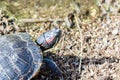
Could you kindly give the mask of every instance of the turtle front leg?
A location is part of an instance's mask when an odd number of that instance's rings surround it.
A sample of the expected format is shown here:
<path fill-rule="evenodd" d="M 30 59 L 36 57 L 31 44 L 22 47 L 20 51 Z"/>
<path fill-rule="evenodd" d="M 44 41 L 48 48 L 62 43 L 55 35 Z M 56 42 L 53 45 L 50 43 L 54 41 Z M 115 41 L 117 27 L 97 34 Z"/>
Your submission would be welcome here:
<path fill-rule="evenodd" d="M 62 75 L 61 71 L 55 62 L 49 58 L 45 58 L 43 59 L 43 63 L 41 67 L 41 68 L 40 72 L 41 71 L 43 75 L 48 75 L 52 77 L 52 76 L 55 77 L 62 77 Z"/>
<path fill-rule="evenodd" d="M 62 72 L 61 71 L 54 61 L 49 58 L 43 58 L 43 62 L 40 68 L 40 70 L 37 75 L 32 78 L 31 80 L 47 80 L 45 79 L 49 80 L 56 80 L 57 77 L 57 80 L 63 80 Z M 44 77 L 43 78 L 43 76 L 44 76 Z M 48 78 L 49 78 L 50 79 L 48 79 Z"/>

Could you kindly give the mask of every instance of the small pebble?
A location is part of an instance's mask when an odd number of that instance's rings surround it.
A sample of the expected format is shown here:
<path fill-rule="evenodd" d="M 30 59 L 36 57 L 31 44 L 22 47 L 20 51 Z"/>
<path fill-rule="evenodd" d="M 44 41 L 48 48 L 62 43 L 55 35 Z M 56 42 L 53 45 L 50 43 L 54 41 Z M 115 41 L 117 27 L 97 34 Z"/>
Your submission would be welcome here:
<path fill-rule="evenodd" d="M 113 35 L 117 35 L 119 31 L 116 27 L 112 32 Z"/>

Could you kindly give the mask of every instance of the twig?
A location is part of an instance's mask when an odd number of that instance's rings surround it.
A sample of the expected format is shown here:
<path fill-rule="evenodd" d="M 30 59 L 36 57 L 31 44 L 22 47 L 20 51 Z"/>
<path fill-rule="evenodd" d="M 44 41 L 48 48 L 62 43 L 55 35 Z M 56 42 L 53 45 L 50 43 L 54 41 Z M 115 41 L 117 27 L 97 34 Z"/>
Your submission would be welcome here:
<path fill-rule="evenodd" d="M 79 19 L 77 14 L 75 14 L 75 18 L 76 24 L 78 28 L 80 36 L 80 46 L 81 44 L 80 52 L 78 52 L 80 57 L 79 66 L 79 73 L 81 73 L 81 67 L 82 59 L 83 49 L 82 45 L 83 47 L 83 41 L 82 28 L 81 30 L 80 26 L 79 22 L 80 24 L 80 19 Z"/>
<path fill-rule="evenodd" d="M 73 7 L 73 11 L 74 9 L 76 13 L 73 15 L 75 15 L 75 19 L 76 25 L 79 31 L 80 37 L 80 45 L 81 47 L 79 52 L 78 50 L 78 52 L 80 59 L 79 63 L 79 67 L 78 70 L 79 68 L 79 73 L 81 73 L 81 68 L 82 64 L 80 63 L 82 63 L 82 59 L 83 49 L 83 36 L 82 32 L 83 32 L 81 28 L 79 27 L 82 26 L 81 20 L 80 20 L 78 15 L 80 14 L 80 9 L 76 2 L 73 0 L 73 5 L 71 4 L 72 9 Z M 82 79 L 82 78 L 81 77 L 81 79 Z"/>
<path fill-rule="evenodd" d="M 47 19 L 43 18 L 35 19 L 27 18 L 29 19 L 23 19 L 19 20 L 20 22 L 31 23 L 35 23 L 48 22 L 54 22 L 55 21 L 60 22 L 64 22 L 64 20 L 62 19 Z"/>

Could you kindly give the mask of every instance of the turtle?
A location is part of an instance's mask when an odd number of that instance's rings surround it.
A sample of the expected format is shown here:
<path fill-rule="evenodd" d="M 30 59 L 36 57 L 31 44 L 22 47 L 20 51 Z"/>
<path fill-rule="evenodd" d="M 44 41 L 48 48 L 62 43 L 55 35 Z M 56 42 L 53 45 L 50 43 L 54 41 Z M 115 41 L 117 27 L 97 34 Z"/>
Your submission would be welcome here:
<path fill-rule="evenodd" d="M 61 30 L 58 28 L 54 28 L 50 30 L 46 32 L 45 32 L 41 35 L 35 40 L 33 41 L 30 35 L 26 32 L 21 32 L 12 34 L 8 34 L 0 36 L 0 80 L 30 80 L 39 73 L 41 66 L 44 70 L 44 66 L 46 69 L 46 67 L 50 69 L 51 73 L 51 74 L 56 75 L 61 75 L 61 72 L 57 65 L 54 61 L 49 58 L 44 58 L 42 54 L 45 50 L 52 48 L 60 39 L 61 34 Z M 43 61 L 45 65 L 43 66 L 42 67 Z"/>

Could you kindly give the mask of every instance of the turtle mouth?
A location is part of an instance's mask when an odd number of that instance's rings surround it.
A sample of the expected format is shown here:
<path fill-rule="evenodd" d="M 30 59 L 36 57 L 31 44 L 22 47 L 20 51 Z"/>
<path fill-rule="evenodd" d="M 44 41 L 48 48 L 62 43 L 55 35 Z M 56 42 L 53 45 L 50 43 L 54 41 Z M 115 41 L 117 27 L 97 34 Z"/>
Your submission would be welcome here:
<path fill-rule="evenodd" d="M 55 38 L 55 42 L 54 45 L 55 45 L 60 41 L 61 35 L 62 33 L 60 29 L 56 28 L 55 27 L 56 30 L 54 40 Z"/>
<path fill-rule="evenodd" d="M 55 47 L 57 44 L 60 40 L 60 37 L 61 36 L 57 37 L 55 42 L 54 45 Z"/>

